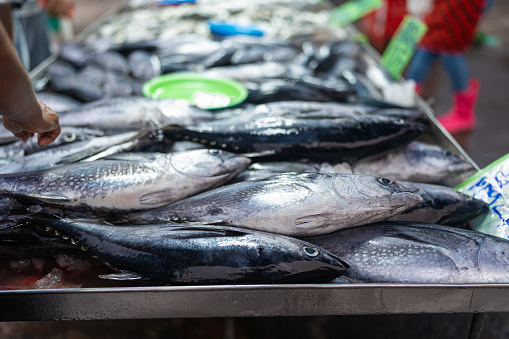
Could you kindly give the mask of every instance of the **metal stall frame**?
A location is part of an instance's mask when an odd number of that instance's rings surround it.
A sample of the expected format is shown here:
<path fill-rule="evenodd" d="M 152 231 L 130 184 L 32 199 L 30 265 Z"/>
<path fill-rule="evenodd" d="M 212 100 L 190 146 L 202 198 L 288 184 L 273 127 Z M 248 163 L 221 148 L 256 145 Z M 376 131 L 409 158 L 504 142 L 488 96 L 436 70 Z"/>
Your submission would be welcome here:
<path fill-rule="evenodd" d="M 431 313 L 468 313 L 509 312 L 509 284 L 503 284 L 310 284 L 286 285 L 283 285 L 230 285 L 161 287 L 99 288 L 0 291 L 0 300 L 3 306 L 0 312 L 0 321 L 127 319 L 232 317 L 307 316 L 342 315 L 418 314 Z"/>

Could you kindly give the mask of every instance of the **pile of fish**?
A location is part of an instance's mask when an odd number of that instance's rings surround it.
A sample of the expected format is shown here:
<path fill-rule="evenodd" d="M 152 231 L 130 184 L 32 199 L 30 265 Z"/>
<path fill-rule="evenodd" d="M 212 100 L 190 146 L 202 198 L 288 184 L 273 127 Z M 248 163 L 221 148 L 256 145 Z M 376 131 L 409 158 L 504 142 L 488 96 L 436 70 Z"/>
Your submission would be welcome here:
<path fill-rule="evenodd" d="M 82 43 L 63 45 L 58 60 L 48 67 L 48 74 L 36 80 L 40 98 L 58 110 L 63 132 L 56 142 L 42 149 L 32 143 L 21 144 L 5 133 L 0 135 L 0 257 L 9 260 L 11 268 L 21 269 L 20 256 L 36 258 L 64 255 L 76 258 L 83 267 L 77 248 L 104 264 L 101 278 L 121 282 L 146 280 L 153 284 L 322 283 L 333 281 L 423 283 L 509 282 L 503 272 L 508 268 L 504 255 L 509 242 L 464 229 L 469 221 L 488 211 L 488 204 L 455 191 L 448 183 L 475 171 L 470 162 L 437 145 L 424 142 L 431 121 L 417 108 L 404 108 L 381 100 L 380 85 L 391 80 L 364 52 L 360 44 L 337 38 L 318 40 L 297 30 L 263 37 L 239 37 L 214 39 L 202 29 L 206 19 L 221 19 L 225 12 L 233 19 L 249 18 L 275 30 L 293 20 L 314 33 L 322 32 L 318 24 L 321 13 L 288 19 L 289 1 L 261 1 L 251 7 L 224 7 L 205 1 L 198 7 L 175 7 L 173 12 L 131 1 L 137 15 L 126 9 Z M 248 100 L 237 108 L 208 112 L 181 100 L 142 98 L 141 84 L 157 75 L 178 71 L 199 71 L 212 76 L 230 77 L 243 82 L 249 88 Z M 65 268 L 51 269 L 35 259 L 27 264 L 43 276 L 28 288 L 53 288 Z M 126 19 L 155 24 L 139 31 L 134 41 L 127 41 L 114 27 Z M 170 36 L 151 17 L 194 23 L 184 36 L 182 30 Z M 311 4 L 306 1 L 292 2 L 305 13 Z M 5 287 L 7 277 L 0 275 L 0 287 Z M 152 29 L 161 34 L 148 36 Z"/>

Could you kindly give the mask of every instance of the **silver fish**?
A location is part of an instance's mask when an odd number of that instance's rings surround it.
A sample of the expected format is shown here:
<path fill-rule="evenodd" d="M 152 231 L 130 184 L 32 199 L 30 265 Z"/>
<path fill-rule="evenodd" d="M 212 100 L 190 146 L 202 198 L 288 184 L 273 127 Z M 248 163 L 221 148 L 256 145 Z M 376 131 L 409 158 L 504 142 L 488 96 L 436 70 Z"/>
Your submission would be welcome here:
<path fill-rule="evenodd" d="M 81 106 L 81 102 L 78 101 L 70 97 L 60 94 L 56 93 L 44 92 L 36 92 L 36 97 L 47 105 L 54 111 L 58 113 L 64 112 Z"/>
<path fill-rule="evenodd" d="M 19 140 L 8 145 L 0 146 L 0 159 L 10 160 L 9 162 L 22 158 L 23 156 L 54 147 L 80 141 L 88 140 L 94 137 L 102 136 L 105 134 L 101 131 L 83 128 L 68 127 L 62 126 L 60 135 L 50 144 L 45 146 L 39 146 L 37 142 L 37 138 L 30 138 L 26 143 Z"/>
<path fill-rule="evenodd" d="M 469 162 L 447 150 L 439 146 L 413 141 L 405 147 L 384 154 L 360 160 L 352 165 L 354 173 L 359 174 L 382 176 L 394 180 L 398 180 L 437 184 L 466 172 L 473 170 L 473 166 Z"/>
<path fill-rule="evenodd" d="M 509 283 L 509 244 L 508 240 L 474 231 L 439 225 L 407 222 L 383 222 L 375 224 L 362 226 L 352 229 L 345 229 L 326 236 L 307 238 L 306 240 L 326 249 L 348 261 L 351 265 L 345 276 L 356 281 L 373 283 Z"/>
<path fill-rule="evenodd" d="M 399 181 L 400 184 L 414 191 L 422 197 L 423 201 L 418 205 L 410 209 L 388 219 L 391 221 L 408 221 L 455 226 L 464 224 L 476 217 L 488 211 L 489 205 L 483 201 L 461 193 L 455 189 L 447 186 L 433 184 L 415 183 L 403 181 Z"/>
<path fill-rule="evenodd" d="M 60 124 L 63 126 L 77 126 L 102 129 L 105 130 L 137 130 L 149 128 L 157 128 L 169 125 L 186 125 L 206 121 L 213 119 L 213 114 L 209 112 L 201 110 L 192 106 L 186 100 L 160 99 L 152 99 L 141 97 L 127 97 L 125 98 L 114 98 L 101 100 L 84 105 L 77 109 L 66 112 L 60 116 Z"/>
<path fill-rule="evenodd" d="M 84 163 L 77 163 L 50 169 L 25 173 L 0 175 L 0 196 L 65 208 L 103 212 L 120 212 L 154 208 L 166 205 L 192 195 L 225 183 L 250 164 L 250 159 L 217 150 L 196 150 L 187 152 L 168 154 L 149 154 L 145 156 L 139 154 L 129 160 L 100 160 Z"/>
<path fill-rule="evenodd" d="M 235 183 L 208 191 L 155 210 L 130 215 L 129 219 L 134 222 L 151 223 L 176 219 L 206 223 L 220 223 L 293 236 L 299 236 L 323 234 L 342 228 L 360 225 L 385 219 L 421 203 L 422 198 L 398 184 L 387 179 L 355 175 L 305 173 L 285 173 L 261 180 Z"/>
<path fill-rule="evenodd" d="M 143 142 L 147 137 L 147 132 L 129 132 L 110 136 L 97 137 L 87 140 L 59 146 L 31 154 L 5 165 L 0 167 L 0 173 L 4 174 L 9 173 L 16 173 L 33 171 L 51 168 L 84 160 L 86 159 L 90 161 L 96 159 L 99 155 L 104 156 L 119 152 L 126 151 L 135 146 Z"/>

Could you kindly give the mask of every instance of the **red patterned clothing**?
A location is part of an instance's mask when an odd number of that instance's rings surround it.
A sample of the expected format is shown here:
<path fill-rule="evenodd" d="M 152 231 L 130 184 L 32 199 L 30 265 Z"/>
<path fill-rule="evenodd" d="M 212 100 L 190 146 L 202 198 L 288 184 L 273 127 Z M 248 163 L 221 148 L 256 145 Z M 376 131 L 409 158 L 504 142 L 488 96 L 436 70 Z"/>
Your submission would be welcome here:
<path fill-rule="evenodd" d="M 428 30 L 421 42 L 421 47 L 432 52 L 460 53 L 465 51 L 472 43 L 474 33 L 485 6 L 486 0 L 434 0 L 433 9 L 426 17 L 425 22 L 428 26 Z"/>

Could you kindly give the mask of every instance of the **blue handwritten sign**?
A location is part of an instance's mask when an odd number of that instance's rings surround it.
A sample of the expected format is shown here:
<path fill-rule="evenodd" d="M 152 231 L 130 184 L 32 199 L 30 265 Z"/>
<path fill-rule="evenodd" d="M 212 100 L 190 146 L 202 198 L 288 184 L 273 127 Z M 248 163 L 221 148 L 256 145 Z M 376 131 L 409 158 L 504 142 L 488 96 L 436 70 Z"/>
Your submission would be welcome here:
<path fill-rule="evenodd" d="M 509 154 L 496 161 L 477 173 L 456 188 L 461 192 L 481 200 L 489 204 L 490 209 L 487 215 L 476 219 L 469 225 L 474 229 L 481 232 L 509 239 Z"/>

